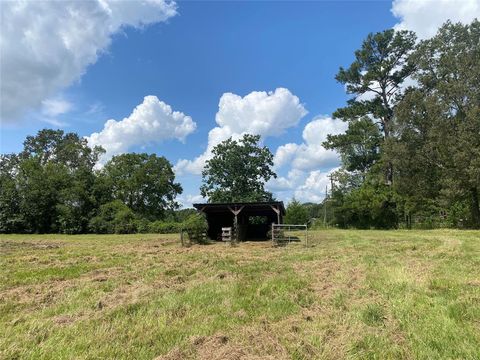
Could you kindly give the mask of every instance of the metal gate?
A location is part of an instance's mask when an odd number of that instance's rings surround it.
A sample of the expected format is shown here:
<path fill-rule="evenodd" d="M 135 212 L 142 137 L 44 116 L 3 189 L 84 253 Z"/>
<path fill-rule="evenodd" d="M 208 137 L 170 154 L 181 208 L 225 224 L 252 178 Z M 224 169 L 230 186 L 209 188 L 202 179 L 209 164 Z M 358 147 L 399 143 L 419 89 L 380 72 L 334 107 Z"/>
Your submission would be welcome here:
<path fill-rule="evenodd" d="M 286 245 L 292 242 L 298 242 L 303 243 L 304 246 L 308 246 L 308 230 L 307 225 L 300 225 L 278 224 L 272 224 L 271 234 L 272 242 L 274 246 L 281 246 Z"/>

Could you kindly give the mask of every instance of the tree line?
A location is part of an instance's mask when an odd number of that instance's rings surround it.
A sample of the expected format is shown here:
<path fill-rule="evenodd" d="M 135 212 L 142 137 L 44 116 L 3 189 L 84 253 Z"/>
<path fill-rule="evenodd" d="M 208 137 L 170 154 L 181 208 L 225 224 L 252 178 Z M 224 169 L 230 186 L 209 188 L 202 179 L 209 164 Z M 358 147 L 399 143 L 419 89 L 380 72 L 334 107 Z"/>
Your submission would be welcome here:
<path fill-rule="evenodd" d="M 172 166 L 166 158 L 155 155 L 129 153 L 115 156 L 99 170 L 95 170 L 95 166 L 104 150 L 100 147 L 89 148 L 86 140 L 73 133 L 65 133 L 61 130 L 43 129 L 35 136 L 28 136 L 24 142 L 23 151 L 17 154 L 0 155 L 0 232 L 49 233 L 84 233 L 88 232 L 103 233 L 129 233 L 138 231 L 169 232 L 178 230 L 174 227 L 194 212 L 190 210 L 174 211 L 179 207 L 174 198 L 183 192 L 181 185 L 176 182 Z"/>
<path fill-rule="evenodd" d="M 427 227 L 446 226 L 480 228 L 479 198 L 480 194 L 480 22 L 476 20 L 468 25 L 445 23 L 433 38 L 417 42 L 414 32 L 389 30 L 369 35 L 355 54 L 355 60 L 347 69 L 341 68 L 336 77 L 352 97 L 345 106 L 334 113 L 335 117 L 348 123 L 348 128 L 344 134 L 329 136 L 323 146 L 339 151 L 342 161 L 341 169 L 332 174 L 332 194 L 324 203 L 334 210 L 330 223 L 343 227 L 378 228 L 412 227 L 421 224 Z"/>

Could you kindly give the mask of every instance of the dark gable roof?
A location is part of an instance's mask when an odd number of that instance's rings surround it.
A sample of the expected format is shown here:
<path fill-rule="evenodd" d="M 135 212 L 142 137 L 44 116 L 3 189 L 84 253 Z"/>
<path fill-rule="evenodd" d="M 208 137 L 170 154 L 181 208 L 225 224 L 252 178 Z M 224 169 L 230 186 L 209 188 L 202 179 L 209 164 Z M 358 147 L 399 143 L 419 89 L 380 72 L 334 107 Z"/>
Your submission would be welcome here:
<path fill-rule="evenodd" d="M 285 209 L 283 201 L 272 201 L 268 202 L 241 202 L 219 203 L 197 203 L 192 206 L 198 210 L 207 210 L 207 209 L 220 211 L 223 210 L 229 210 L 229 206 L 231 208 L 244 206 L 247 210 L 248 208 L 253 209 L 271 209 L 271 205 L 272 206 L 279 208 L 282 215 L 286 214 L 285 213 Z"/>

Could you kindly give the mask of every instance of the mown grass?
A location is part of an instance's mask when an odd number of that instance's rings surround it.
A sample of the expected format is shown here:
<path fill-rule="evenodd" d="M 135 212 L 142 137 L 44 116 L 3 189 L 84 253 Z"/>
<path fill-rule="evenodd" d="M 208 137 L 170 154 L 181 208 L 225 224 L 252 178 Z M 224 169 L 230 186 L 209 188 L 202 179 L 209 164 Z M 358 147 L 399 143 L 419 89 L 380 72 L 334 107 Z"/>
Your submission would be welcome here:
<path fill-rule="evenodd" d="M 177 235 L 91 235 L 73 236 L 51 235 L 2 235 L 0 242 L 0 358 L 5 359 L 184 359 L 260 359 L 480 359 L 480 232 L 444 230 L 426 231 L 350 231 L 328 230 L 311 232 L 312 247 L 304 248 L 298 243 L 275 249 L 268 243 L 242 243 L 234 248 L 219 244 L 180 248 Z"/>

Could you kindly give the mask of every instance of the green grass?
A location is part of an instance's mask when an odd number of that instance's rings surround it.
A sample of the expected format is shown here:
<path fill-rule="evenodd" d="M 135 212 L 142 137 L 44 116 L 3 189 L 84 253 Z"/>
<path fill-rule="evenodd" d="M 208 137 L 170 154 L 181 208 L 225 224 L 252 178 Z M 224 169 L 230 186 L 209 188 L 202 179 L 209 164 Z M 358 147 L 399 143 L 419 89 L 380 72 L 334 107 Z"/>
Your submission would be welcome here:
<path fill-rule="evenodd" d="M 2 235 L 0 242 L 0 359 L 151 359 L 155 358 L 174 359 L 270 358 L 283 359 L 480 359 L 480 232 L 446 230 L 424 231 L 356 231 L 320 230 L 309 233 L 313 247 L 304 248 L 298 243 L 275 249 L 268 243 L 241 243 L 237 248 L 219 244 L 180 248 L 177 235 Z"/>

